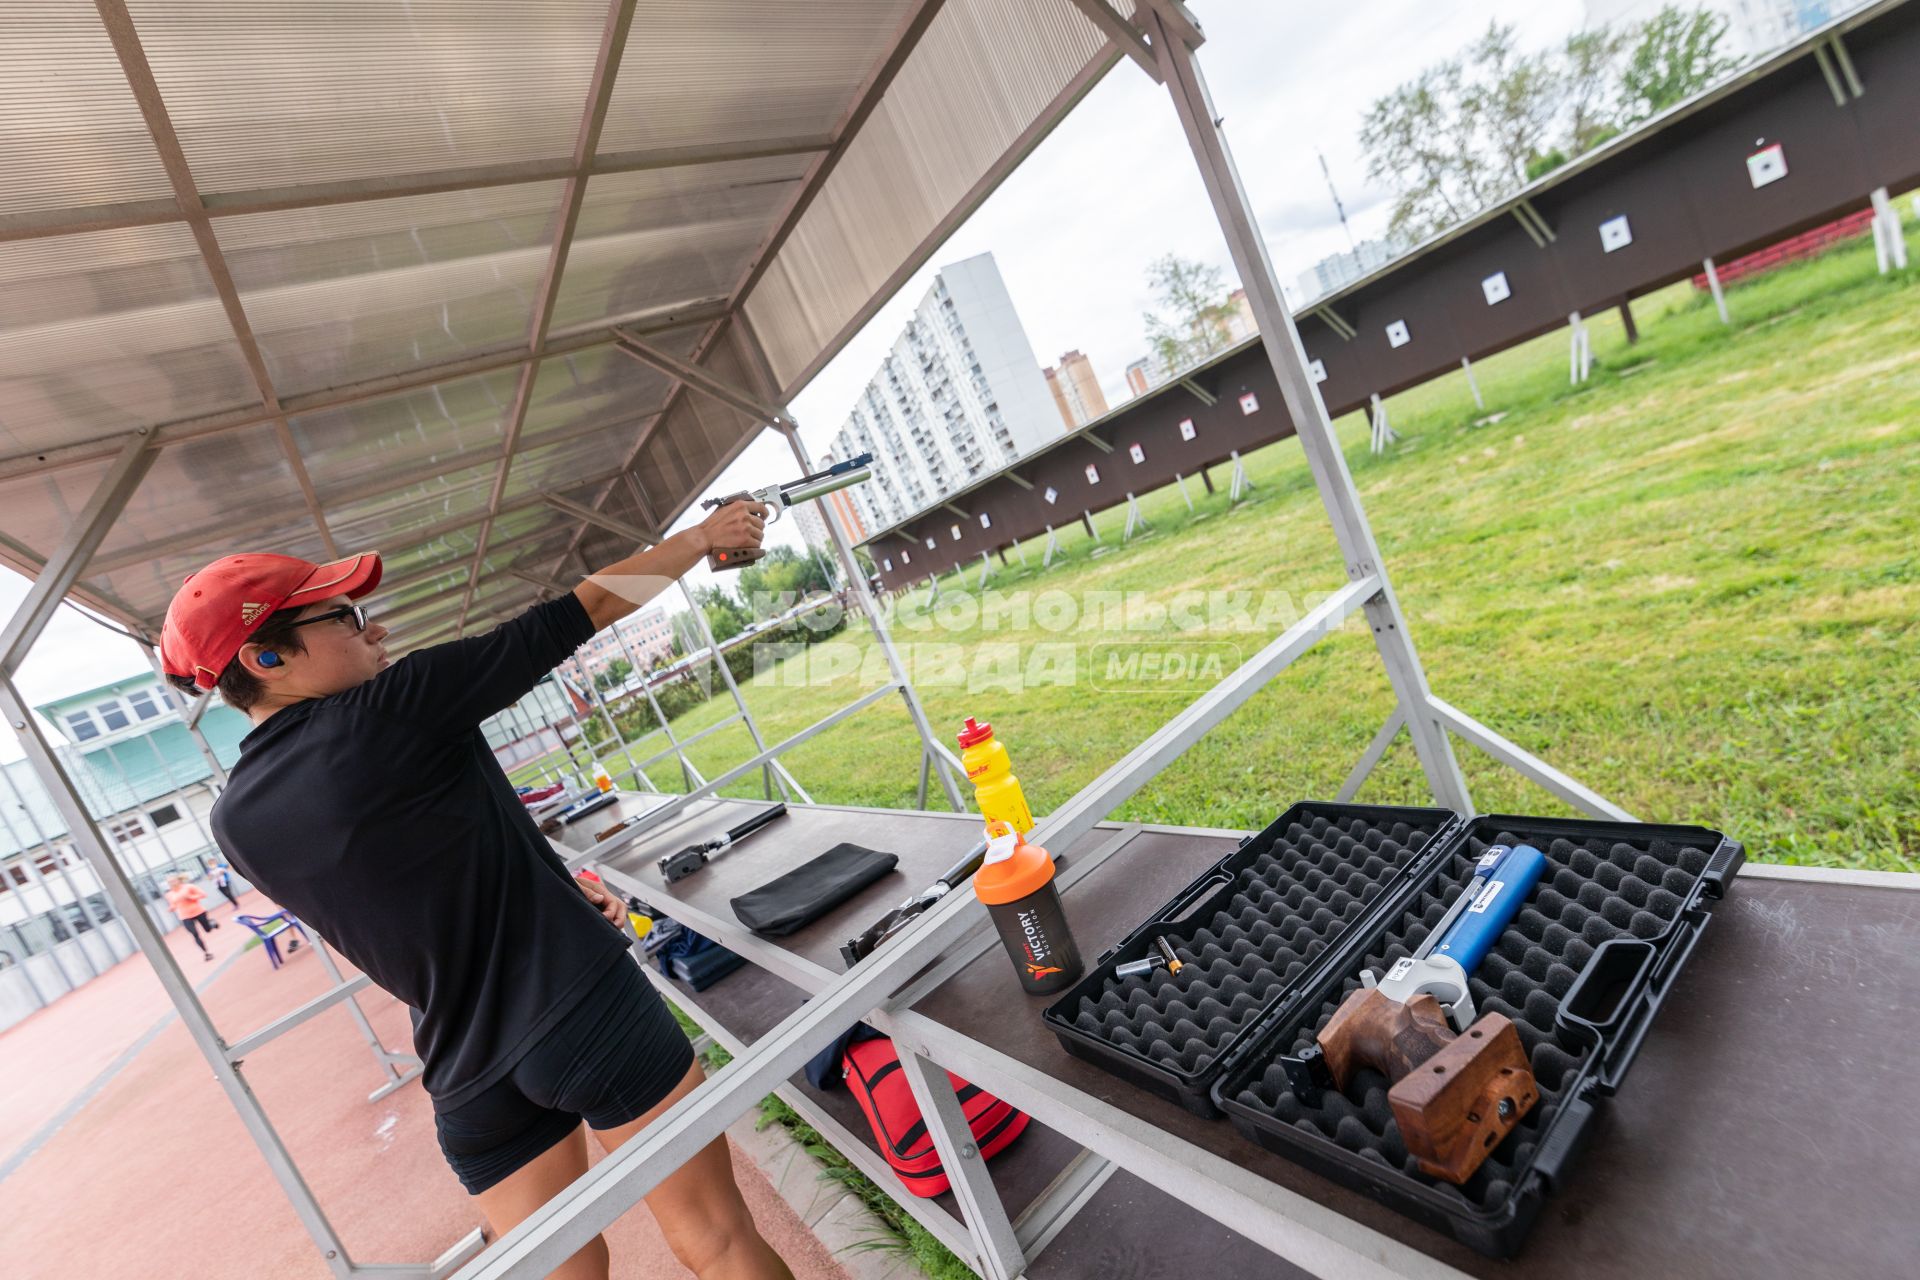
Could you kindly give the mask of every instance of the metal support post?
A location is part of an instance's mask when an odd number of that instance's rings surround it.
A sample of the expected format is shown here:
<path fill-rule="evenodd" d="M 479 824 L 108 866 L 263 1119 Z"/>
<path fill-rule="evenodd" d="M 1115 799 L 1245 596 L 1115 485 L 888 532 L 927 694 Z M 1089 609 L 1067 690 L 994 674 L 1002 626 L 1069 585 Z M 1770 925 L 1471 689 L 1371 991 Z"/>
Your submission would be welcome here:
<path fill-rule="evenodd" d="M 155 647 L 141 643 L 140 648 L 160 681 L 164 696 L 181 720 L 208 765 L 214 779 L 216 792 L 225 788 L 228 783 L 228 774 L 198 724 L 198 716 L 189 723 L 187 699 L 167 678 Z M 210 692 L 193 701 L 202 703 L 213 696 Z"/>
<path fill-rule="evenodd" d="M 1090 510 L 1083 510 L 1082 522 L 1091 540 L 1098 545 L 1104 544 L 1093 521 Z"/>
<path fill-rule="evenodd" d="M 1461 363 L 1464 372 L 1477 409 L 1484 411 L 1485 403 L 1469 358 L 1463 357 Z"/>
<path fill-rule="evenodd" d="M 1026 568 L 1028 564 L 1023 545 L 1019 540 L 1015 540 L 1012 544 L 1016 555 L 1022 567 Z"/>
<path fill-rule="evenodd" d="M 1703 269 L 1722 324 L 1730 324 L 1730 318 L 1722 286 L 1713 257 L 1703 258 Z"/>
<path fill-rule="evenodd" d="M 1891 202 L 1888 189 L 1883 186 L 1872 191 L 1871 202 L 1875 212 L 1873 223 L 1879 271 L 1884 274 L 1891 270 L 1904 270 L 1908 265 L 1908 256 L 1903 229 L 1898 211 Z"/>
<path fill-rule="evenodd" d="M 1237 504 L 1245 492 L 1254 488 L 1246 474 L 1243 461 L 1237 451 L 1230 451 L 1233 468 L 1230 482 L 1229 497 L 1230 505 Z"/>
<path fill-rule="evenodd" d="M 1143 535 L 1152 532 L 1151 527 L 1140 512 L 1134 493 L 1127 493 L 1127 519 L 1123 534 L 1123 543 L 1129 540 L 1138 529 Z"/>
<path fill-rule="evenodd" d="M 1043 569 L 1050 567 L 1052 560 L 1059 550 L 1057 536 L 1052 524 L 1045 524 L 1047 540 L 1043 555 Z"/>
<path fill-rule="evenodd" d="M 1015 1280 L 1025 1271 L 1027 1259 L 970 1132 L 970 1127 L 947 1072 L 915 1052 L 903 1049 L 898 1059 L 951 1184 L 951 1188 L 976 1249 L 975 1270 L 986 1280 Z"/>
<path fill-rule="evenodd" d="M 1194 512 L 1193 502 L 1185 484 L 1184 477 L 1176 471 L 1175 479 L 1180 493 L 1190 514 Z"/>
<path fill-rule="evenodd" d="M 983 551 L 981 555 L 981 567 L 979 576 L 976 586 L 976 591 L 984 591 L 991 574 L 991 568 L 988 553 Z"/>
<path fill-rule="evenodd" d="M 650 792 L 658 793 L 659 789 L 645 772 L 643 767 L 632 762 L 630 745 L 624 737 L 592 676 L 585 674 L 583 668 L 583 682 L 591 699 L 611 733 L 613 741 L 627 758 L 631 767 L 622 775 L 638 781 Z"/>
<path fill-rule="evenodd" d="M 816 499 L 816 505 L 871 628 L 888 664 L 891 679 L 897 686 L 925 749 L 935 750 L 936 740 L 918 694 L 914 688 L 894 646 L 891 636 L 864 576 L 860 571 L 850 543 L 831 504 Z M 938 775 L 953 812 L 964 812 L 965 805 L 960 788 L 943 759 L 935 763 Z M 813 462 L 800 437 L 797 426 L 789 415 L 784 431 L 792 451 L 804 473 L 811 474 L 814 469 Z"/>
<path fill-rule="evenodd" d="M 1337 438 L 1307 370 L 1306 355 L 1233 160 L 1192 48 L 1176 34 L 1185 25 L 1178 15 L 1169 21 L 1166 0 L 1151 0 L 1140 10 L 1162 66 L 1164 77 L 1247 295 L 1283 398 L 1343 552 L 1350 580 L 1378 574 L 1382 586 L 1365 608 L 1381 659 L 1409 724 L 1430 791 L 1439 803 L 1463 813 L 1473 811 L 1467 785 L 1449 741 L 1425 709 L 1431 692 Z"/>
<path fill-rule="evenodd" d="M 1591 345 L 1589 331 L 1579 312 L 1575 311 L 1569 314 L 1570 350 L 1570 385 L 1579 385 L 1589 378 L 1591 366 Z"/>
<path fill-rule="evenodd" d="M 1376 393 L 1370 396 L 1370 451 L 1376 455 L 1383 454 L 1389 444 L 1397 442 L 1399 438 L 1390 425 L 1384 404 L 1380 396 Z"/>
<path fill-rule="evenodd" d="M 683 596 L 692 612 L 696 626 L 710 656 L 734 700 L 758 753 L 766 752 L 766 744 L 736 682 L 726 659 L 714 637 L 704 611 L 683 578 L 679 583 Z M 784 780 L 777 778 L 772 768 L 762 768 L 763 795 L 770 800 L 777 781 L 784 799 L 792 800 Z"/>

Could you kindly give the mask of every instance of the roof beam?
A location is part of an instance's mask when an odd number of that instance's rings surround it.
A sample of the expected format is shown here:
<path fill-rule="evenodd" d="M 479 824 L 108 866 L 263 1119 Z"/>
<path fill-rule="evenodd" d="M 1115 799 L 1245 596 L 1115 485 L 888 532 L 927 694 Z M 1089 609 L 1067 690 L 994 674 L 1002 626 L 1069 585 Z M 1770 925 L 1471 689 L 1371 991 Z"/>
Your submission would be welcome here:
<path fill-rule="evenodd" d="M 574 150 L 575 174 L 567 180 L 562 200 L 561 220 L 535 300 L 527 343 L 529 354 L 537 356 L 544 345 L 576 229 L 588 179 L 585 172 L 596 152 L 638 0 L 611 0 Z M 503 496 L 541 362 L 531 358 L 523 367 L 505 430 L 502 459 L 489 501 L 487 517 L 481 524 L 467 585 L 462 598 L 460 626 L 464 628 L 466 610 L 472 601 L 495 518 Z"/>
<path fill-rule="evenodd" d="M 752 259 L 727 299 L 728 316 L 740 310 L 745 298 L 770 265 L 803 214 L 811 204 L 867 119 L 871 116 L 941 8 L 945 0 L 920 0 L 898 29 L 887 53 L 854 95 L 850 106 L 833 128 L 833 144 L 807 174 L 798 192 Z M 727 315 L 717 319 L 695 348 L 692 359 L 696 364 L 722 335 L 727 323 Z M 625 459 L 622 470 L 631 470 L 638 457 L 644 438 Z M 571 555 L 588 527 L 583 523 L 576 531 L 566 554 Z M 664 412 L 670 412 L 682 388 L 676 384 L 665 402 Z M 604 505 L 611 491 L 611 485 L 592 502 L 595 509 Z"/>
<path fill-rule="evenodd" d="M 96 7 L 161 160 L 181 213 L 192 233 L 287 462 L 329 556 L 338 557 L 340 553 L 326 521 L 311 480 L 291 436 L 261 352 L 201 198 L 151 68 L 123 0 L 96 0 Z"/>
<path fill-rule="evenodd" d="M 616 329 L 616 346 L 622 353 L 672 377 L 678 378 L 683 386 L 690 386 L 722 404 L 768 425 L 781 421 L 785 417 L 781 410 L 699 366 L 648 345 L 638 336 Z"/>
<path fill-rule="evenodd" d="M 518 569 L 511 569 L 507 571 L 510 576 L 533 585 L 544 593 L 559 596 L 575 589 L 571 586 L 566 586 Z"/>
<path fill-rule="evenodd" d="M 563 180 L 583 172 L 570 156 L 549 159 L 227 192 L 201 192 L 198 197 L 210 218 L 237 216 Z M 185 221 L 177 202 L 170 199 L 153 199 L 24 212 L 0 217 L 0 242 Z M 583 171 L 590 176 L 827 152 L 834 142 L 830 135 L 804 135 L 743 143 L 662 148 L 598 155 Z"/>
<path fill-rule="evenodd" d="M 1164 83 L 1163 76 L 1154 53 L 1143 32 L 1113 9 L 1105 0 L 1071 0 L 1090 22 L 1115 43 L 1156 83 Z"/>

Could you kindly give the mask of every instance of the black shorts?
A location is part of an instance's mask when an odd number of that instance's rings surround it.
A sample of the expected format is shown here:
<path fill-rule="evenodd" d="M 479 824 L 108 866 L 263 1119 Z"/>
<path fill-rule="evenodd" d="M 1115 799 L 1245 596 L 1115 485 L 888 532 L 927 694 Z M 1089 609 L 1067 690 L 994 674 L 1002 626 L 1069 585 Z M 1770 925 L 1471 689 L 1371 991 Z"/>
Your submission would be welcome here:
<path fill-rule="evenodd" d="M 663 1000 L 631 960 L 622 956 L 567 1016 L 531 1048 L 505 1078 L 455 1108 L 444 1110 L 435 1103 L 436 1129 L 443 1154 L 465 1188 L 473 1195 L 488 1189 L 571 1135 L 582 1122 L 600 1131 L 633 1121 L 661 1102 L 686 1075 L 693 1062 L 692 1047 Z"/>

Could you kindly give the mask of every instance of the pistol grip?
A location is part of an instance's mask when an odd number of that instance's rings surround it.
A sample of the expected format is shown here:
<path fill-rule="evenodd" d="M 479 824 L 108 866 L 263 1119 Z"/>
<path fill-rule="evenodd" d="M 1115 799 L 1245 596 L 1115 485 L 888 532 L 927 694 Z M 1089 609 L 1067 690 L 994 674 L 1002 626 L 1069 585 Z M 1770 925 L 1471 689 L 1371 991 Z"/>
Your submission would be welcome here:
<path fill-rule="evenodd" d="M 1358 1068 L 1369 1067 L 1396 1083 L 1455 1039 L 1440 1003 L 1428 995 L 1418 995 L 1403 1003 L 1375 988 L 1364 988 L 1351 992 L 1316 1038 L 1335 1086 L 1344 1093 Z"/>
<path fill-rule="evenodd" d="M 764 557 L 766 550 L 762 547 L 757 548 L 716 549 L 707 555 L 707 566 L 711 572 L 739 569 Z"/>

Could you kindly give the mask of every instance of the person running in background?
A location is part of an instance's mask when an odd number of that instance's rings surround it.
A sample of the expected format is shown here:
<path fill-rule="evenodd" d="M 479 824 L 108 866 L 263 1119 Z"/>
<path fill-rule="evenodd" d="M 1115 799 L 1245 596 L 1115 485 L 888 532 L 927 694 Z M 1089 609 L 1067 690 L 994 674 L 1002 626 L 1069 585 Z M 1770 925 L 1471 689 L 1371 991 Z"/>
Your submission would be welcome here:
<path fill-rule="evenodd" d="M 215 886 L 237 911 L 238 906 L 237 899 L 231 887 L 231 868 L 223 857 L 217 857 L 212 862 L 211 873 Z"/>
<path fill-rule="evenodd" d="M 214 926 L 206 915 L 204 907 L 205 892 L 189 883 L 183 873 L 176 872 L 169 876 L 166 898 L 169 906 L 181 920 L 188 933 L 202 952 L 203 958 L 211 962 L 213 958 L 201 936 L 201 932 L 210 932 Z"/>

